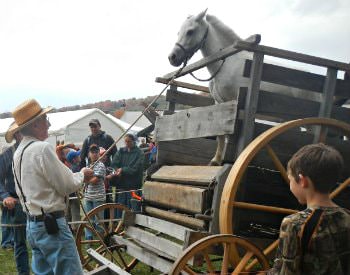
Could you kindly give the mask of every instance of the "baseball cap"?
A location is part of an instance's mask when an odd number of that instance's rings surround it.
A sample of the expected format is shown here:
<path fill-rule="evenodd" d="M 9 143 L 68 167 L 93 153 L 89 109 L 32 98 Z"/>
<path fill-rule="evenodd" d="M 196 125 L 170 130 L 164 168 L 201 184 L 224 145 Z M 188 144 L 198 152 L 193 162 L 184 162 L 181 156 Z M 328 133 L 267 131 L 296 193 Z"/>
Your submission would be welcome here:
<path fill-rule="evenodd" d="M 66 156 L 67 161 L 71 163 L 72 163 L 73 159 L 78 156 L 80 156 L 81 151 L 79 149 L 78 151 L 71 149 L 73 150 L 70 150 Z"/>
<path fill-rule="evenodd" d="M 91 119 L 89 122 L 89 126 L 94 125 L 96 125 L 101 126 L 101 125 L 98 119 Z"/>

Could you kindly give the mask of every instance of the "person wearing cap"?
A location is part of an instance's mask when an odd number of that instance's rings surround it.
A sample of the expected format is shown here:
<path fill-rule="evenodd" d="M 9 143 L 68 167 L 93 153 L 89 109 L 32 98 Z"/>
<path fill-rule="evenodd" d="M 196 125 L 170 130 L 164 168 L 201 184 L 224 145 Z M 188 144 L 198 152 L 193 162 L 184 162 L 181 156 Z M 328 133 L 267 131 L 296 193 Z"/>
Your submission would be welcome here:
<path fill-rule="evenodd" d="M 28 217 L 27 226 L 27 238 L 32 250 L 32 270 L 34 274 L 55 274 L 60 275 L 77 274 L 81 275 L 83 272 L 81 264 L 72 234 L 65 219 L 66 198 L 69 194 L 78 190 L 83 186 L 83 182 L 88 180 L 92 177 L 93 171 L 84 167 L 80 172 L 74 173 L 59 160 L 52 145 L 45 141 L 48 137 L 48 131 L 50 124 L 46 115 L 53 107 L 42 108 L 36 100 L 31 99 L 22 103 L 12 112 L 15 122 L 6 133 L 7 141 L 11 143 L 14 133 L 19 132 L 24 136 L 15 153 L 13 160 L 13 170 L 16 187 L 16 191 L 22 206 Z"/>
<path fill-rule="evenodd" d="M 130 134 L 125 134 L 124 140 L 126 147 L 120 148 L 118 152 L 114 157 L 112 161 L 111 167 L 116 170 L 115 174 L 107 176 L 107 178 L 112 179 L 113 177 L 117 177 L 116 185 L 117 191 L 121 191 L 116 194 L 115 202 L 125 205 L 131 209 L 132 208 L 131 201 L 131 190 L 141 189 L 143 181 L 143 175 L 144 153 L 140 148 L 136 146 L 136 139 L 134 135 Z M 121 218 L 122 212 L 117 210 L 116 215 L 117 218 Z"/>
<path fill-rule="evenodd" d="M 99 120 L 97 119 L 91 119 L 89 122 L 89 126 L 91 131 L 91 135 L 90 135 L 84 140 L 81 151 L 81 164 L 80 166 L 81 168 L 86 166 L 86 160 L 88 156 L 89 151 L 89 147 L 93 144 L 95 144 L 99 147 L 102 147 L 107 150 L 112 146 L 111 150 L 108 152 L 105 163 L 106 167 L 110 166 L 111 160 L 117 151 L 117 147 L 114 145 L 114 139 L 104 131 L 101 130 L 101 125 Z"/>
<path fill-rule="evenodd" d="M 16 265 L 17 273 L 21 275 L 29 275 L 30 271 L 28 258 L 28 254 L 26 242 L 26 216 L 18 200 L 15 188 L 14 176 L 12 170 L 12 162 L 14 153 L 23 137 L 19 132 L 15 132 L 11 138 L 7 135 L 5 140 L 15 139 L 15 144 L 7 148 L 0 156 L 0 199 L 3 203 L 2 222 L 3 224 L 6 217 L 6 223 L 16 225 L 20 225 L 22 226 L 9 227 L 5 227 L 8 232 L 10 232 L 13 237 L 14 254 Z M 2 234 L 3 242 L 6 235 Z"/>
<path fill-rule="evenodd" d="M 100 156 L 100 151 L 104 151 L 100 149 L 100 147 L 93 143 L 89 148 L 89 152 L 88 156 L 89 161 L 88 165 L 93 165 L 93 176 L 90 180 L 85 183 L 87 183 L 87 187 L 84 194 L 85 202 L 85 209 L 87 212 L 105 203 L 106 199 L 106 195 L 104 182 L 106 175 L 106 170 L 105 166 L 102 161 L 98 161 Z M 85 228 L 85 240 L 92 240 L 93 236 L 91 231 Z M 102 229 L 98 225 L 94 219 L 93 221 L 97 230 Z M 103 219 L 102 213 L 99 213 L 98 219 Z"/>
<path fill-rule="evenodd" d="M 69 199 L 67 215 L 67 220 L 71 222 L 77 222 L 81 220 L 80 209 L 80 205 L 79 201 L 77 197 L 77 192 L 76 192 L 69 194 Z M 80 170 L 80 150 L 69 149 L 71 150 L 66 154 L 65 159 L 66 161 L 69 165 L 69 167 L 73 173 L 81 171 Z M 75 234 L 78 228 L 79 224 L 76 224 L 72 223 L 70 227 L 71 227 L 73 234 Z"/>

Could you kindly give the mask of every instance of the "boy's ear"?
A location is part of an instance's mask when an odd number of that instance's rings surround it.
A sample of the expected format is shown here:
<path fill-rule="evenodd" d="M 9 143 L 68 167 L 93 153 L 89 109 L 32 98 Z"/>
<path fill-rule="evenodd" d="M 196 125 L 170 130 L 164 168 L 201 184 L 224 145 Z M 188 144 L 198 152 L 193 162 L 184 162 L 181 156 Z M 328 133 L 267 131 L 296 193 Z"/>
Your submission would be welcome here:
<path fill-rule="evenodd" d="M 300 184 L 302 188 L 308 188 L 309 186 L 310 181 L 309 177 L 305 176 L 302 174 L 298 174 L 299 178 L 299 184 Z"/>

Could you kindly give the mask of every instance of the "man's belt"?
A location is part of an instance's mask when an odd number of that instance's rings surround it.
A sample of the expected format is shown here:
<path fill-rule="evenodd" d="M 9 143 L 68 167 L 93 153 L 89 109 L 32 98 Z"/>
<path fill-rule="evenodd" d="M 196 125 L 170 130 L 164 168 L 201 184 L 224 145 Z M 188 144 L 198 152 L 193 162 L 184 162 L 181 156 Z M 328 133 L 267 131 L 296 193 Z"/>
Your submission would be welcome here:
<path fill-rule="evenodd" d="M 56 219 L 61 218 L 65 216 L 65 212 L 63 211 L 54 211 L 56 212 L 47 213 L 50 214 Z M 29 216 L 29 220 L 35 222 L 40 222 L 44 221 L 44 215 L 39 215 L 37 216 Z"/>

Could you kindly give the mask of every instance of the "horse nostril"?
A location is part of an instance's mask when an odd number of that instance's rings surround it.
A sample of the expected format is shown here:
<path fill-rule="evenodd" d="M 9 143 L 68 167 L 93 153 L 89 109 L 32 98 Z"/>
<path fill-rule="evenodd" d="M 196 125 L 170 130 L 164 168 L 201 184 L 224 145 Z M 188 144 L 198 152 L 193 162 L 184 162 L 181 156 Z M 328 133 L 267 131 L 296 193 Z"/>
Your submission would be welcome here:
<path fill-rule="evenodd" d="M 176 59 L 176 55 L 174 54 L 170 55 L 169 56 L 169 60 L 174 61 Z"/>

